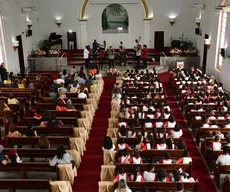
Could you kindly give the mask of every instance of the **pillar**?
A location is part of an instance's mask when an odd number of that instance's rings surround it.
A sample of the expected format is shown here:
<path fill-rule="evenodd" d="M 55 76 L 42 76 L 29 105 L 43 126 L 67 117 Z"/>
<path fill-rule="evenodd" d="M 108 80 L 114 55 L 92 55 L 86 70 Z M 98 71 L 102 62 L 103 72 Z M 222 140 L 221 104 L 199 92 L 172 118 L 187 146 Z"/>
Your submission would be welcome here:
<path fill-rule="evenodd" d="M 152 45 L 152 41 L 151 28 L 152 18 L 145 18 L 144 21 L 144 44 L 146 44 L 149 49 Z"/>
<path fill-rule="evenodd" d="M 81 19 L 79 20 L 80 22 L 80 34 L 81 32 L 80 37 L 80 42 L 79 40 L 80 44 L 80 46 L 83 50 L 87 44 L 88 46 L 87 35 L 87 19 Z"/>

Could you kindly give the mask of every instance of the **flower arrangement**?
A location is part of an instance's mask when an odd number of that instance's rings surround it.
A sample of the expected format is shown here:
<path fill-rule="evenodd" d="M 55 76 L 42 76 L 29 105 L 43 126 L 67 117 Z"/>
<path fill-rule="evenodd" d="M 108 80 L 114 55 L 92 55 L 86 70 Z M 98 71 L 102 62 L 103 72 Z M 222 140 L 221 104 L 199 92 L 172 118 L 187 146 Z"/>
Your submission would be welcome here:
<path fill-rule="evenodd" d="M 187 56 L 194 56 L 198 55 L 198 50 L 194 48 L 190 49 L 182 49 L 174 48 L 176 49 L 171 49 L 170 54 L 172 55 Z"/>
<path fill-rule="evenodd" d="M 61 53 L 60 50 L 56 50 L 53 49 L 49 50 L 49 54 L 52 55 L 59 55 Z"/>
<path fill-rule="evenodd" d="M 121 75 L 120 71 L 115 68 L 110 68 L 107 72 L 108 76 L 117 76 Z"/>
<path fill-rule="evenodd" d="M 38 49 L 34 51 L 34 54 L 38 56 L 42 56 L 46 55 L 46 52 L 42 50 Z"/>

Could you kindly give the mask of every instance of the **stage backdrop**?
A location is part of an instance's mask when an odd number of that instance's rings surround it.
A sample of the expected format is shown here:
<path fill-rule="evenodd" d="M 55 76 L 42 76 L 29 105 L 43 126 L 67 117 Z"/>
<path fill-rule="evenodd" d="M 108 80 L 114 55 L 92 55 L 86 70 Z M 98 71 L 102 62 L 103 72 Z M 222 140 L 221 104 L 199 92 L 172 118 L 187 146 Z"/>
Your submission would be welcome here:
<path fill-rule="evenodd" d="M 126 9 L 122 6 L 118 4 L 111 4 L 105 8 L 102 14 L 102 29 L 103 33 L 128 33 L 129 21 L 128 13 Z"/>

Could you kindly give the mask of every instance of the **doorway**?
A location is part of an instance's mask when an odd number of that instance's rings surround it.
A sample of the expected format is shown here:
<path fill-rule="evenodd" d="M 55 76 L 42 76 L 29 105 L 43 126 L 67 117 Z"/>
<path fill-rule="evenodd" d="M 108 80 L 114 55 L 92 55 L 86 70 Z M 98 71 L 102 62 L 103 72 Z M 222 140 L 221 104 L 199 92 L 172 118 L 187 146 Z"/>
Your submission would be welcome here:
<path fill-rule="evenodd" d="M 165 48 L 164 47 L 164 31 L 155 31 L 155 36 L 154 40 L 155 38 L 154 43 L 154 48 L 159 49 Z"/>
<path fill-rule="evenodd" d="M 203 60 L 202 66 L 202 70 L 205 74 L 206 70 L 207 56 L 208 47 L 204 44 Z M 207 34 L 205 34 L 205 39 L 209 39 L 209 35 Z"/>
<path fill-rule="evenodd" d="M 25 69 L 24 58 L 23 47 L 22 40 L 22 36 L 20 35 L 18 36 L 16 36 L 16 40 L 19 42 L 18 53 L 19 63 L 20 69 L 20 73 L 23 77 L 25 74 Z"/>

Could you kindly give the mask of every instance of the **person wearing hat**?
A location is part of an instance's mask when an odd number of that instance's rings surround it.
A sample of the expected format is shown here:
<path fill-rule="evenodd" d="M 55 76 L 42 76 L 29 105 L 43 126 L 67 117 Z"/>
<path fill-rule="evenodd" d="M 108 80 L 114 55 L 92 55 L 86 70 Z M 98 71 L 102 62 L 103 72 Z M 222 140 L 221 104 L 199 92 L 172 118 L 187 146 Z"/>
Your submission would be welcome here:
<path fill-rule="evenodd" d="M 6 160 L 4 155 L 2 154 L 1 154 L 4 149 L 4 148 L 1 144 L 0 147 L 0 160 L 1 164 L 6 165 L 7 164 L 7 160 Z"/>

